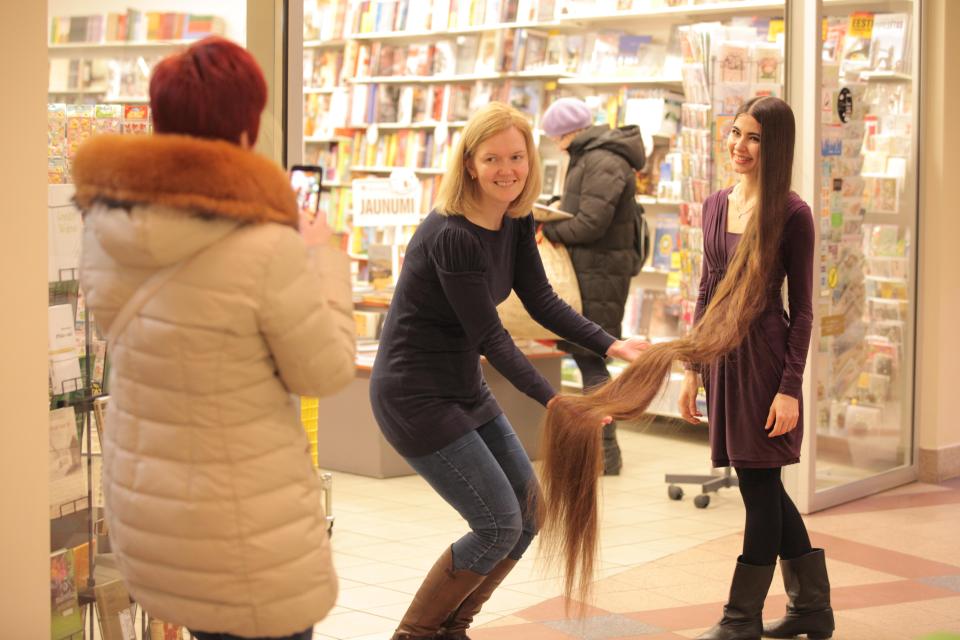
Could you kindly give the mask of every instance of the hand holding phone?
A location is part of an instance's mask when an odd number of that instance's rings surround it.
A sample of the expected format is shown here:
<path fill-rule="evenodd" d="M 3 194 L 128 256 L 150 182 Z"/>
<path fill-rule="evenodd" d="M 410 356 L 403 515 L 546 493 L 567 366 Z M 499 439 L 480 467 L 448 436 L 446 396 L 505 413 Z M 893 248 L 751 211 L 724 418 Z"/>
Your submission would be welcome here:
<path fill-rule="evenodd" d="M 321 210 L 315 215 L 301 210 L 299 229 L 305 243 L 309 247 L 319 246 L 329 243 L 333 235 L 333 232 L 327 221 L 325 212 Z"/>
<path fill-rule="evenodd" d="M 322 189 L 322 180 L 323 168 L 316 165 L 295 165 L 291 168 L 290 175 L 291 185 L 297 196 L 298 203 L 301 213 L 308 213 L 312 219 L 319 213 L 320 197 Z"/>

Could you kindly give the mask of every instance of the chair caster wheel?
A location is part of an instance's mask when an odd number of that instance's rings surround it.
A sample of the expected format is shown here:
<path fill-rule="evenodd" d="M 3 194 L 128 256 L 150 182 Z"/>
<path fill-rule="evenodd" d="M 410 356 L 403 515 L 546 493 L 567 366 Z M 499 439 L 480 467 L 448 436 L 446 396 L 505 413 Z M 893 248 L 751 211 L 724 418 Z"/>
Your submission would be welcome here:
<path fill-rule="evenodd" d="M 668 488 L 668 495 L 671 500 L 677 501 L 682 499 L 684 495 L 683 489 L 676 485 L 670 485 Z"/>
<path fill-rule="evenodd" d="M 694 505 L 699 509 L 705 509 L 709 505 L 710 501 L 710 496 L 706 494 L 699 494 L 694 499 Z"/>

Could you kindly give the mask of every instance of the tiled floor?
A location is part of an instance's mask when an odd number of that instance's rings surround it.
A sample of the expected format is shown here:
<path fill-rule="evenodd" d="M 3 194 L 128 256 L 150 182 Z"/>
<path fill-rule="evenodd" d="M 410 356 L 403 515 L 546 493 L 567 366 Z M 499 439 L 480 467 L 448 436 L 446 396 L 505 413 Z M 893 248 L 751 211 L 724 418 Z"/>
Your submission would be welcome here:
<path fill-rule="evenodd" d="M 667 472 L 699 473 L 707 468 L 707 452 L 700 433 L 683 426 L 658 426 L 619 434 L 626 464 L 622 476 L 604 478 L 601 563 L 592 604 L 583 619 L 566 619 L 556 572 L 541 570 L 534 546 L 479 615 L 470 636 L 478 640 L 653 640 L 694 637 L 718 618 L 742 539 L 742 504 L 736 490 L 723 489 L 705 510 L 695 509 L 688 497 L 678 503 L 667 499 L 663 476 Z M 960 481 L 939 486 L 912 485 L 807 517 L 814 543 L 827 549 L 838 627 L 836 640 L 896 640 L 922 637 L 930 632 L 960 632 Z M 465 524 L 418 476 L 381 480 L 339 474 L 335 474 L 334 508 L 337 522 L 333 539 L 336 566 L 341 578 L 341 595 L 331 615 L 316 627 L 315 639 L 387 640 L 424 575 L 443 549 L 465 531 Z M 777 618 L 786 600 L 777 575 L 764 614 Z"/>

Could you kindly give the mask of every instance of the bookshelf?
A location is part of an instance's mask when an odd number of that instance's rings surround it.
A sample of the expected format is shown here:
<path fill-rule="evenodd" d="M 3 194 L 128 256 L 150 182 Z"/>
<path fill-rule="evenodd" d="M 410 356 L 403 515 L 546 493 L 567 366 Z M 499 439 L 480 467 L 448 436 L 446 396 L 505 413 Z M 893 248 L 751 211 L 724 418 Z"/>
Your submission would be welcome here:
<path fill-rule="evenodd" d="M 757 0 L 744 0 L 707 2 L 695 5 L 685 5 L 669 7 L 663 6 L 648 7 L 645 3 L 639 3 L 642 8 L 625 10 L 599 11 L 590 11 L 603 4 L 575 0 L 568 4 L 559 19 L 561 24 L 573 21 L 585 24 L 616 20 L 625 23 L 633 19 L 652 20 L 675 23 L 688 23 L 720 20 L 744 16 L 782 16 L 784 8 L 783 1 Z"/>
<path fill-rule="evenodd" d="M 478 34 L 515 29 L 555 30 L 572 28 L 570 25 L 557 21 L 549 22 L 532 22 L 524 23 L 518 22 L 485 24 L 445 30 L 399 31 L 393 31 L 362 33 L 353 34 L 352 39 L 360 41 L 372 41 L 402 43 L 416 43 L 424 41 L 436 40 L 465 35 Z"/>
<path fill-rule="evenodd" d="M 649 88 L 662 88 L 675 91 L 682 91 L 682 80 L 678 78 L 637 78 L 625 75 L 621 77 L 559 77 L 558 82 L 559 86 L 578 87 L 626 87 Z"/>
<path fill-rule="evenodd" d="M 197 39 L 179 39 L 175 40 L 112 41 L 61 43 L 50 43 L 47 48 L 52 56 L 62 55 L 113 51 L 136 52 L 144 50 L 165 50 L 186 47 L 193 43 Z"/>
<path fill-rule="evenodd" d="M 336 194 L 329 203 L 338 209 L 330 217 L 349 226 L 351 204 L 348 186 L 353 178 L 388 175 L 395 167 L 412 170 L 421 182 L 425 214 L 446 165 L 446 156 L 473 108 L 490 100 L 510 101 L 530 115 L 545 160 L 559 157 L 539 132 L 539 119 L 554 98 L 569 95 L 584 98 L 594 107 L 600 121 L 617 125 L 638 124 L 648 134 L 649 170 L 637 200 L 645 207 L 653 245 L 669 245 L 666 255 L 654 256 L 635 279 L 624 328 L 627 334 L 641 333 L 659 341 L 681 335 L 683 268 L 699 277 L 699 262 L 688 260 L 689 244 L 681 245 L 679 218 L 695 198 L 690 180 L 701 179 L 696 196 L 703 197 L 712 187 L 710 168 L 694 177 L 682 173 L 692 150 L 684 146 L 679 134 L 681 103 L 688 98 L 690 80 L 684 77 L 677 33 L 680 26 L 707 20 L 753 19 L 764 24 L 784 15 L 784 3 L 750 0 L 658 9 L 643 8 L 647 3 L 635 0 L 631 11 L 606 11 L 603 4 L 573 2 L 562 7 L 547 0 L 476 3 L 433 0 L 421 6 L 402 0 L 392 3 L 367 0 L 351 5 L 341 0 L 316 0 L 305 3 L 304 90 L 308 113 L 327 113 L 326 120 L 306 123 L 305 149 L 307 162 L 336 159 L 336 181 L 325 181 Z M 366 287 L 371 269 L 367 245 L 383 241 L 368 230 L 350 235 L 349 249 L 355 258 L 357 283 Z M 376 339 L 375 307 L 358 308 L 368 338 Z M 717 147 L 712 136 L 713 119 L 705 120 L 704 153 L 711 158 Z M 643 315 L 667 319 L 652 327 L 639 321 Z M 354 132 L 350 143 L 332 132 Z M 709 56 L 703 63 L 706 75 L 712 70 Z M 412 229 L 394 234 L 406 238 Z M 781 52 L 777 72 L 783 71 Z"/>

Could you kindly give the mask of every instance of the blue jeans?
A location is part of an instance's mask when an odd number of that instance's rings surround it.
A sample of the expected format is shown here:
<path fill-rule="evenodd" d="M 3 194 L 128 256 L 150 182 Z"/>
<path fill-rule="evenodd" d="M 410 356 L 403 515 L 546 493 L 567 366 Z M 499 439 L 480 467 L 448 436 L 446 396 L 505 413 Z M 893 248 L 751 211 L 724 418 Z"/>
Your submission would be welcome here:
<path fill-rule="evenodd" d="M 471 530 L 452 545 L 454 570 L 467 570 L 486 575 L 504 558 L 519 560 L 537 532 L 536 517 L 536 499 L 531 497 L 531 488 L 536 486 L 536 479 L 529 459 L 507 418 L 502 414 L 436 452 L 420 457 L 406 458 L 410 464 L 469 524 Z"/>
<path fill-rule="evenodd" d="M 191 633 L 198 640 L 312 640 L 313 634 L 313 628 L 311 627 L 301 632 L 288 636 L 272 638 L 246 638 L 224 633 L 211 633 L 196 631 Z"/>

